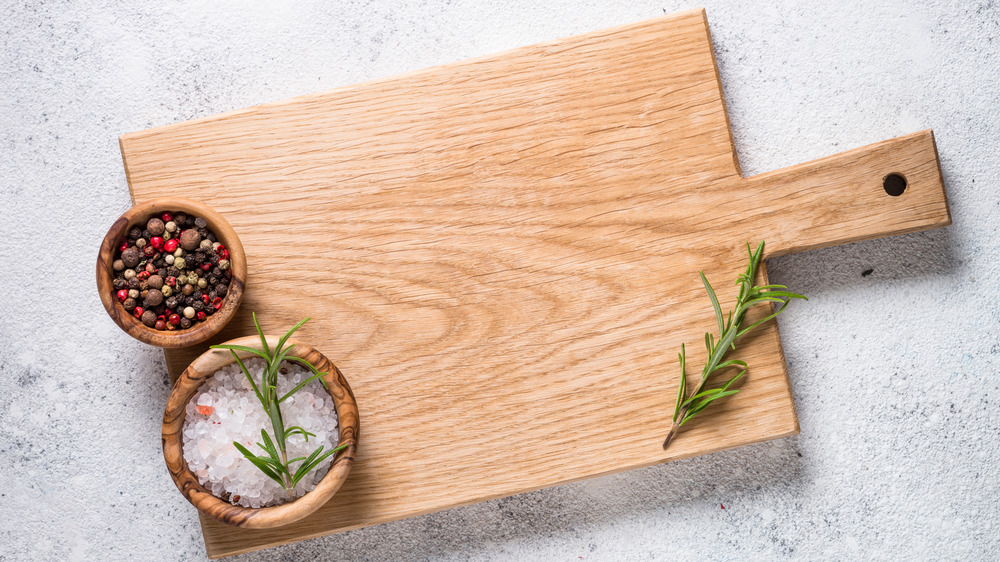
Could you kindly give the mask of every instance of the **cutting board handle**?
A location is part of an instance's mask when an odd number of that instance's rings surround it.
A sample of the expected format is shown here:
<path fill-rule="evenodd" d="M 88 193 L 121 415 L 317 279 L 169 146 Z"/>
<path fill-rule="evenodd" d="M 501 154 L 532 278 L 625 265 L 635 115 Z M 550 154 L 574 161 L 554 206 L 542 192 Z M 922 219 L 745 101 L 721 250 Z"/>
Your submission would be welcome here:
<path fill-rule="evenodd" d="M 769 218 L 766 232 L 754 233 L 766 240 L 769 257 L 873 238 L 945 226 L 951 223 L 933 131 L 925 130 L 775 171 L 747 178 L 744 185 L 749 188 L 749 214 Z M 905 182 L 905 190 L 898 192 Z"/>

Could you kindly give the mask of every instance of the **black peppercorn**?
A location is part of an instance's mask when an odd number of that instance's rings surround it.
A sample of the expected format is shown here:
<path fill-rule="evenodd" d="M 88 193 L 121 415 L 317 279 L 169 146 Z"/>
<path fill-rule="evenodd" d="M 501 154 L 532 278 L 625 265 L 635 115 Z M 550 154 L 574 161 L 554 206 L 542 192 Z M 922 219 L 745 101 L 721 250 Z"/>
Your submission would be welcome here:
<path fill-rule="evenodd" d="M 154 236 L 160 236 L 164 233 L 165 229 L 165 224 L 161 219 L 157 218 L 152 218 L 147 222 L 146 229 L 147 231 Z"/>
<path fill-rule="evenodd" d="M 228 260 L 223 261 L 224 250 L 217 251 L 212 245 L 219 239 L 208 228 L 207 220 L 180 212 L 176 213 L 164 212 L 163 217 L 152 216 L 145 223 L 131 227 L 123 240 L 118 242 L 126 247 L 116 254 L 112 274 L 116 294 L 123 289 L 128 289 L 128 297 L 122 304 L 132 312 L 144 311 L 138 318 L 146 325 L 159 330 L 166 329 L 172 330 L 190 328 L 217 311 L 211 303 L 227 295 L 229 282 L 232 277 Z M 175 312 L 185 317 L 177 324 L 169 324 L 162 318 Z M 190 281 L 167 285 L 168 278 Z M 153 238 L 164 240 L 163 246 L 159 241 L 153 247 Z"/>
<path fill-rule="evenodd" d="M 162 303 L 164 298 L 162 292 L 158 289 L 149 289 L 146 293 L 144 300 L 144 304 L 146 307 L 150 307 L 158 305 Z"/>
<path fill-rule="evenodd" d="M 139 262 L 140 258 L 140 254 L 138 250 L 134 247 L 130 247 L 122 251 L 121 258 L 126 268 L 133 268 L 137 266 Z"/>
<path fill-rule="evenodd" d="M 187 251 L 194 251 L 199 247 L 202 237 L 195 229 L 187 229 L 182 232 L 179 238 L 179 243 L 182 248 Z"/>

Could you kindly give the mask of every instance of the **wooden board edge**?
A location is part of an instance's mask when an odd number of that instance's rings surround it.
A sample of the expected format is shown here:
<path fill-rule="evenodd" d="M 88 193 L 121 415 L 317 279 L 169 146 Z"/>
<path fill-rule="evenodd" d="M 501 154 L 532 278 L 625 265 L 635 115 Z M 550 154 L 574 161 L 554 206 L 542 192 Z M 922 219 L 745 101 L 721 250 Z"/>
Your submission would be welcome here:
<path fill-rule="evenodd" d="M 732 127 L 720 74 L 709 23 L 706 10 L 702 8 L 695 11 L 700 11 L 703 18 L 706 39 L 711 57 L 716 83 L 717 90 L 722 104 L 722 109 L 729 138 L 730 152 L 732 156 L 735 175 L 742 177 L 742 173 L 738 155 L 735 144 Z"/>
<path fill-rule="evenodd" d="M 134 192 L 131 172 L 129 166 L 125 143 L 129 134 L 123 134 L 118 137 L 119 147 L 126 178 L 127 185 L 129 192 L 131 202 L 133 206 L 136 204 L 135 192 Z"/>
<path fill-rule="evenodd" d="M 789 398 L 790 408 L 794 434 L 800 434 L 800 427 L 795 400 L 783 347 L 780 335 L 780 328 L 776 318 L 771 320 L 774 329 L 770 333 L 770 337 L 773 338 L 773 343 L 777 349 L 777 353 L 780 360 L 780 367 L 783 378 L 786 393 Z M 759 265 L 759 274 L 762 279 L 762 284 L 766 285 L 770 284 L 769 275 L 767 269 L 766 262 L 762 260 Z M 774 309 L 774 303 L 767 303 L 772 313 Z M 766 261 L 767 257 L 765 254 L 764 258 Z"/>
<path fill-rule="evenodd" d="M 707 16 L 704 8 L 696 8 L 601 29 L 549 40 L 470 58 L 466 58 L 416 70 L 391 75 L 351 84 L 347 84 L 324 90 L 258 104 L 247 107 L 123 134 L 119 138 L 122 148 L 132 138 L 169 131 L 175 128 L 196 124 L 208 123 L 232 117 L 280 107 L 285 105 L 320 99 L 342 92 L 349 92 L 359 89 L 364 89 L 405 79 L 417 78 L 424 75 L 459 66 L 472 65 L 496 59 L 505 58 L 516 52 L 555 46 L 587 37 L 618 33 L 654 24 L 697 17 L 703 21 L 707 33 Z M 710 49 L 714 63 L 714 49 Z M 716 75 L 718 80 L 717 66 Z"/>
<path fill-rule="evenodd" d="M 937 164 L 938 177 L 940 178 L 940 193 L 944 206 L 945 216 L 941 223 L 927 228 L 933 228 L 949 226 L 952 224 L 952 218 L 950 208 L 944 183 L 944 174 L 941 165 L 941 161 L 935 135 L 932 129 L 926 129 L 913 134 L 924 134 L 928 135 L 934 151 L 935 160 Z"/>
<path fill-rule="evenodd" d="M 494 495 L 443 507 L 434 508 L 397 517 L 388 518 L 365 524 L 355 525 L 334 530 L 302 534 L 292 538 L 280 539 L 264 544 L 228 550 L 224 548 L 210 546 L 208 536 L 203 533 L 205 539 L 207 556 L 211 559 L 219 559 L 273 547 L 321 537 L 430 514 L 452 509 L 555 487 L 591 479 L 654 466 L 678 460 L 715 453 L 727 450 L 798 435 L 799 428 L 796 416 L 794 427 L 782 433 L 718 448 L 679 455 L 671 458 L 639 464 L 625 468 L 594 474 L 529 488 L 510 493 Z M 207 520 L 198 512 L 203 529 Z"/>
<path fill-rule="evenodd" d="M 205 524 L 210 522 L 199 511 L 199 517 L 206 546 L 206 553 L 209 559 L 219 559 L 273 547 L 336 534 L 416 517 L 499 499 L 533 492 L 592 479 L 650 467 L 675 461 L 719 452 L 798 435 L 800 430 L 793 399 L 790 403 L 793 424 L 782 432 L 729 445 L 685 453 L 669 457 L 619 468 L 530 487 L 511 492 L 486 496 L 471 500 L 383 519 L 379 519 L 368 523 L 348 526 L 332 530 L 301 533 L 294 537 L 278 538 L 266 543 L 229 549 L 222 546 L 210 544 L 208 535 L 204 532 Z M 660 445 L 654 438 L 654 446 Z"/>

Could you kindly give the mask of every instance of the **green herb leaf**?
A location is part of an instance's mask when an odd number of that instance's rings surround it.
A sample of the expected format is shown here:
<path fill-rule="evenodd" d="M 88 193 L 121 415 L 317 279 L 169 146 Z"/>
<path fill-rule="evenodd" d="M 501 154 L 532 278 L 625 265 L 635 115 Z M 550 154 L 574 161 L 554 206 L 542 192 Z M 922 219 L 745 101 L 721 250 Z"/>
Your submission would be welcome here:
<path fill-rule="evenodd" d="M 681 375 L 677 398 L 674 411 L 673 420 L 676 422 L 680 411 L 682 402 L 686 391 L 686 379 L 687 379 L 685 367 L 685 348 L 682 342 L 679 358 L 681 371 Z"/>
<path fill-rule="evenodd" d="M 282 477 L 266 462 L 254 455 L 242 445 L 234 441 L 233 444 L 244 456 L 266 475 L 283 486 L 284 484 Z"/>
<path fill-rule="evenodd" d="M 281 337 L 278 343 L 278 349 L 280 350 L 285 343 L 293 333 L 303 326 L 303 325 L 312 318 L 308 317 L 299 322 L 292 328 Z"/>
<path fill-rule="evenodd" d="M 253 378 L 244 364 L 234 350 L 230 350 L 234 358 L 250 383 L 253 390 L 258 399 L 262 405 L 265 404 L 264 399 L 258 387 Z"/>
<path fill-rule="evenodd" d="M 263 351 L 266 359 L 266 357 L 271 355 L 267 342 L 262 329 L 257 319 L 255 312 L 252 312 L 252 317 L 255 328 L 260 338 Z"/>
<path fill-rule="evenodd" d="M 329 388 L 329 385 L 323 377 L 325 377 L 327 373 L 320 373 L 316 367 L 304 359 L 296 356 L 289 356 L 286 360 L 298 363 L 310 369 L 315 374 L 320 376 L 319 380 L 320 380 L 325 388 Z"/>
<path fill-rule="evenodd" d="M 328 451 L 322 455 L 316 458 L 311 461 L 307 460 L 303 462 L 293 479 L 293 487 L 307 474 L 317 467 L 321 463 L 326 459 L 337 452 L 347 447 L 347 444 L 342 444 Z M 313 453 L 315 454 L 322 450 L 322 447 Z"/>
<path fill-rule="evenodd" d="M 326 375 L 326 373 L 318 373 L 317 373 L 304 381 L 291 390 L 278 400 L 279 403 L 283 401 L 294 394 L 309 383 L 313 381 Z"/>
<path fill-rule="evenodd" d="M 717 319 L 720 335 L 725 331 L 724 326 L 724 317 L 718 300 L 715 292 L 704 273 L 703 272 L 699 272 L 701 279 L 713 305 L 713 308 Z"/>
<path fill-rule="evenodd" d="M 310 436 L 315 437 L 315 434 L 307 431 L 299 426 L 294 426 L 287 429 L 285 435 L 286 439 L 293 435 L 302 435 L 307 443 Z"/>
<path fill-rule="evenodd" d="M 223 349 L 241 351 L 253 354 L 265 360 L 268 360 L 269 356 L 257 349 L 250 347 L 240 345 L 226 344 L 212 345 L 210 349 Z"/>

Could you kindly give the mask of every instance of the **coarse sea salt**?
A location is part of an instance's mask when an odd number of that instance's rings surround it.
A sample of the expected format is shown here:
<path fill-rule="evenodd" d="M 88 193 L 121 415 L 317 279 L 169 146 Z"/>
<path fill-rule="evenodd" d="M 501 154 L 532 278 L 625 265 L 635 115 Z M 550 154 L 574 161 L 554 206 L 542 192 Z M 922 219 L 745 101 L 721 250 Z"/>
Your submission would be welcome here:
<path fill-rule="evenodd" d="M 265 429 L 274 437 L 270 420 L 265 413 L 250 384 L 238 365 L 234 363 L 219 370 L 205 381 L 187 404 L 183 432 L 183 454 L 190 469 L 204 487 L 217 497 L 229 497 L 233 504 L 255 508 L 277 505 L 290 500 L 283 487 L 267 476 L 241 454 L 232 443 L 236 440 L 255 454 L 266 455 L 256 443 L 262 442 L 261 429 Z M 299 426 L 314 434 L 307 442 L 301 435 L 292 435 L 286 442 L 288 458 L 305 457 L 322 445 L 325 452 L 336 446 L 339 439 L 337 415 L 332 398 L 319 381 L 313 381 L 280 404 L 285 427 Z M 312 372 L 295 363 L 284 362 L 280 365 L 288 371 L 286 375 L 278 374 L 278 396 L 283 395 L 311 376 Z M 294 493 L 296 498 L 313 489 L 327 472 L 332 461 L 332 456 L 297 484 Z M 265 365 L 263 359 L 255 358 L 243 362 L 258 384 Z"/>

